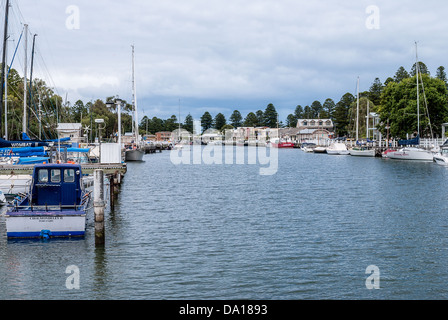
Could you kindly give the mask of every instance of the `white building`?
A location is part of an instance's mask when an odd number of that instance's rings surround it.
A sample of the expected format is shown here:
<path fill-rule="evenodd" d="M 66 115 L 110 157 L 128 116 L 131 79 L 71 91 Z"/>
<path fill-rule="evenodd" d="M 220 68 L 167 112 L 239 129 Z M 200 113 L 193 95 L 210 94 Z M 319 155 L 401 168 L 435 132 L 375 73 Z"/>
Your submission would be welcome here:
<path fill-rule="evenodd" d="M 70 138 L 71 142 L 80 143 L 84 143 L 85 141 L 85 137 L 83 137 L 83 131 L 82 124 L 80 123 L 59 123 L 57 129 L 56 129 L 58 133 L 58 138 L 62 139 L 65 138 Z"/>

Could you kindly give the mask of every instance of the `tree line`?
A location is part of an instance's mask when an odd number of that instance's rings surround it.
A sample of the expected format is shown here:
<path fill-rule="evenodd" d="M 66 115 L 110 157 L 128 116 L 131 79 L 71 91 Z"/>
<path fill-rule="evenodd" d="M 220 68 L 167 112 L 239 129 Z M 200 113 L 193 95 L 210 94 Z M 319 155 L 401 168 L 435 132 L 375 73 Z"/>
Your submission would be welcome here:
<path fill-rule="evenodd" d="M 30 138 L 57 139 L 56 127 L 59 122 L 81 123 L 90 142 L 97 136 L 97 129 L 94 119 L 103 118 L 106 126 L 102 133 L 107 137 L 111 137 L 118 131 L 118 119 L 115 105 L 107 103 L 115 100 L 114 95 L 103 100 L 99 99 L 85 103 L 79 100 L 72 104 L 61 97 L 41 79 L 34 79 L 30 84 L 28 80 L 27 127 Z M 380 121 L 378 128 L 384 135 L 388 134 L 392 137 L 404 138 L 408 134 L 416 134 L 417 126 L 417 63 L 408 70 L 400 66 L 393 77 L 388 77 L 383 84 L 378 77 L 374 80 L 369 89 L 359 94 L 360 107 L 359 126 L 361 137 L 365 131 L 367 109 L 378 114 Z M 221 112 L 214 116 L 207 111 L 199 118 L 203 131 L 213 128 L 219 130 L 242 127 L 296 127 L 298 119 L 330 119 L 334 122 L 336 136 L 354 136 L 357 105 L 357 96 L 347 91 L 336 103 L 331 97 L 322 102 L 316 100 L 307 106 L 297 105 L 287 117 L 284 122 L 279 119 L 277 110 L 271 102 L 265 109 L 250 112 L 243 117 L 239 110 L 234 110 L 228 119 Z M 448 122 L 448 86 L 445 68 L 441 65 L 437 70 L 435 76 L 431 76 L 427 66 L 419 61 L 420 89 L 419 95 L 421 135 L 428 137 L 440 137 L 443 123 Z M 15 69 L 11 69 L 8 79 L 8 108 L 7 112 L 8 138 L 12 140 L 21 138 L 22 129 L 24 80 Z M 189 113 L 180 125 L 175 114 L 167 119 L 144 116 L 139 124 L 140 134 L 154 134 L 161 131 L 174 131 L 180 127 L 193 133 L 194 118 Z M 132 132 L 132 105 L 124 101 L 122 109 L 122 132 Z M 2 118 L 2 137 L 5 132 Z"/>

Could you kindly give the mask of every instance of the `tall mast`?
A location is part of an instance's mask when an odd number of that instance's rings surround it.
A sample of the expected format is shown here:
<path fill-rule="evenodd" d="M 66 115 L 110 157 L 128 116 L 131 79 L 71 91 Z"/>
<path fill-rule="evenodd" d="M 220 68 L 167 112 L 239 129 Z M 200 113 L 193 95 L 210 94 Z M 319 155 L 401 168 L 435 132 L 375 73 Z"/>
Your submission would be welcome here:
<path fill-rule="evenodd" d="M 35 42 L 35 41 L 37 34 L 34 34 L 33 39 L 32 48 L 31 59 L 30 78 L 30 105 L 33 105 L 33 74 L 34 60 Z M 27 127 L 28 125 L 29 119 L 27 119 Z"/>
<path fill-rule="evenodd" d="M 359 135 L 358 131 L 359 131 L 359 99 L 359 76 L 357 82 L 358 82 L 357 87 L 357 108 L 356 125 L 356 141 L 358 141 Z"/>
<path fill-rule="evenodd" d="M 420 123 L 419 106 L 419 66 L 418 55 L 417 46 L 417 42 L 415 42 L 416 50 L 416 70 L 417 88 L 417 107 L 418 133 L 418 137 L 420 134 Z"/>
<path fill-rule="evenodd" d="M 132 76 L 133 96 L 132 100 L 133 99 L 132 103 L 134 108 L 134 124 L 133 124 L 135 136 L 135 142 L 137 145 L 138 141 L 139 134 L 138 117 L 137 105 L 136 92 L 135 73 L 135 66 L 134 49 L 134 45 L 132 45 Z"/>
<path fill-rule="evenodd" d="M 2 116 L 3 102 L 3 96 L 5 84 L 5 79 L 7 71 L 6 68 L 6 54 L 8 29 L 9 9 L 9 0 L 7 0 L 6 3 L 5 13 L 4 32 L 3 45 L 2 66 L 1 74 L 0 79 L 1 77 L 0 96 L 1 105 L 0 108 L 0 120 Z"/>
<path fill-rule="evenodd" d="M 28 37 L 28 25 L 26 24 L 24 25 L 25 29 L 25 43 L 24 64 L 24 102 L 23 111 L 22 128 L 22 132 L 26 134 L 27 132 L 27 119 L 26 121 L 27 115 L 27 57 Z"/>

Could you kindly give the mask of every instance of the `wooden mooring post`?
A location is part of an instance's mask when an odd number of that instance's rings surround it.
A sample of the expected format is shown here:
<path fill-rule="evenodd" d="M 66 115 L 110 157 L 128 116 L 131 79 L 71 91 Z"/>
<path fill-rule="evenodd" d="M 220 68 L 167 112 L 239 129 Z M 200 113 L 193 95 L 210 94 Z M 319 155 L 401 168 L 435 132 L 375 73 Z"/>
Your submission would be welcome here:
<path fill-rule="evenodd" d="M 95 245 L 105 245 L 105 235 L 104 214 L 105 210 L 104 189 L 104 174 L 103 170 L 94 170 L 94 205 L 95 227 Z"/>

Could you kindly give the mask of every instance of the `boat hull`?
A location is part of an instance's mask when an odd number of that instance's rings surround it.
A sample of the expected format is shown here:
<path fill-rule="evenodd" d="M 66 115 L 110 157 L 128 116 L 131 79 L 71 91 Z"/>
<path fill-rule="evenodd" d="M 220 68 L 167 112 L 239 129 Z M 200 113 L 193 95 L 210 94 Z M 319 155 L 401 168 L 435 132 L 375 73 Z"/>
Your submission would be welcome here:
<path fill-rule="evenodd" d="M 434 160 L 434 155 L 432 152 L 422 149 L 403 149 L 401 150 L 387 153 L 387 158 L 401 160 L 420 161 L 424 161 L 433 162 Z"/>
<path fill-rule="evenodd" d="M 371 149 L 373 150 L 350 150 L 350 155 L 354 156 L 365 157 L 375 157 L 375 150 Z"/>
<path fill-rule="evenodd" d="M 125 157 L 126 162 L 131 161 L 141 161 L 143 160 L 144 152 L 143 150 L 138 149 L 135 149 L 131 150 L 126 150 Z"/>
<path fill-rule="evenodd" d="M 11 239 L 40 238 L 47 236 L 52 238 L 65 237 L 82 237 L 85 235 L 86 225 L 86 215 L 84 211 L 58 212 L 19 212 L 8 212 L 6 215 L 6 220 L 7 238 Z"/>
<path fill-rule="evenodd" d="M 294 143 L 285 142 L 283 143 L 278 143 L 280 144 L 273 143 L 272 146 L 276 148 L 294 148 Z"/>
<path fill-rule="evenodd" d="M 436 155 L 433 159 L 436 164 L 444 166 L 448 166 L 448 158 L 444 156 Z"/>

